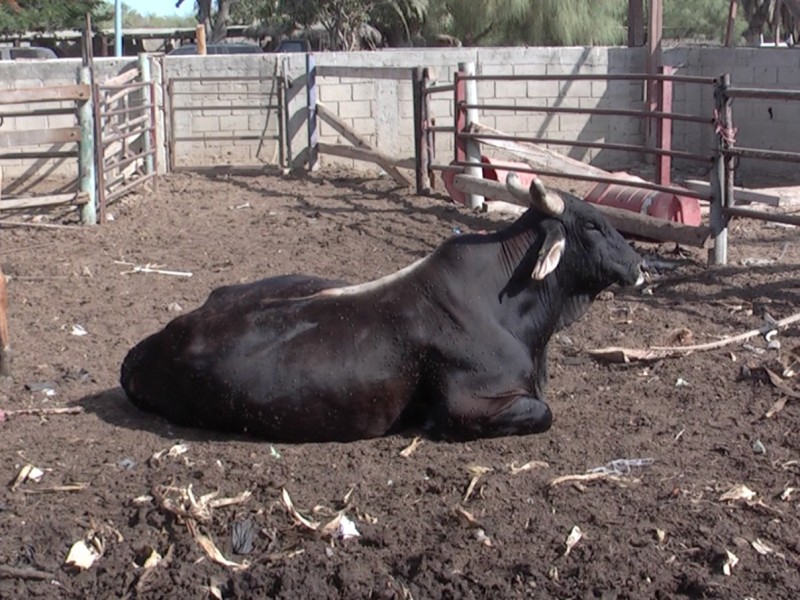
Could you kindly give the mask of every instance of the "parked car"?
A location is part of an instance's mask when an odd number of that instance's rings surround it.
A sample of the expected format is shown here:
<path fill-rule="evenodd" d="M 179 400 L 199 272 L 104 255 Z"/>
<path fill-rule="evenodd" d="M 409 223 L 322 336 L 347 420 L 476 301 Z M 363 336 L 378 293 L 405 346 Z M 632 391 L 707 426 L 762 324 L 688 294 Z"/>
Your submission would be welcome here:
<path fill-rule="evenodd" d="M 6 46 L 0 48 L 0 60 L 34 60 L 53 59 L 58 58 L 55 52 L 49 48 L 37 47 L 18 47 Z"/>
<path fill-rule="evenodd" d="M 213 43 L 207 44 L 206 51 L 206 55 L 244 54 L 263 53 L 263 50 L 258 45 L 246 43 Z M 198 55 L 197 44 L 185 44 L 167 53 L 168 56 L 187 55 Z"/>

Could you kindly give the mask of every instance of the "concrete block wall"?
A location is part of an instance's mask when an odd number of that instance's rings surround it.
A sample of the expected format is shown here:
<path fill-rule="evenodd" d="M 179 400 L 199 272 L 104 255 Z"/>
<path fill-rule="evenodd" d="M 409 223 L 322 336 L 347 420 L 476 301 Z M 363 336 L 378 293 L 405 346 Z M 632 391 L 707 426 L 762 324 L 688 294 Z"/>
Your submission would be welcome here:
<path fill-rule="evenodd" d="M 640 48 L 440 48 L 316 54 L 318 98 L 376 148 L 399 159 L 413 156 L 413 141 L 411 69 L 418 66 L 430 67 L 439 83 L 449 84 L 459 62 L 475 62 L 479 75 L 591 74 L 644 72 L 646 51 Z M 273 82 L 263 81 L 176 83 L 176 88 L 194 93 L 175 98 L 175 105 L 193 108 L 175 113 L 174 135 L 197 139 L 176 144 L 176 165 L 276 164 L 278 155 L 275 141 L 217 140 L 220 135 L 246 136 L 274 135 L 280 115 L 266 109 Z M 306 58 L 303 54 L 266 55 L 154 57 L 153 74 L 165 82 L 188 77 L 244 77 L 285 75 L 287 83 L 287 154 L 292 167 L 303 167 L 308 157 Z M 800 85 L 800 54 L 791 49 L 738 48 L 734 49 L 689 47 L 665 50 L 664 63 L 675 66 L 678 73 L 711 78 L 729 71 L 734 85 L 798 89 Z M 479 81 L 479 102 L 516 106 L 547 106 L 643 109 L 643 84 L 625 81 L 527 81 Z M 558 140 L 643 144 L 645 124 L 630 118 L 486 109 L 479 114 L 483 123 L 512 134 Z M 738 145 L 760 148 L 794 150 L 800 135 L 800 120 L 795 119 L 798 103 L 739 100 L 733 106 Z M 78 60 L 32 62 L 0 62 L 0 87 L 7 88 L 77 82 Z M 0 158 L 9 188 L 17 179 L 30 180 L 36 173 L 75 176 L 77 160 L 17 162 Z M 712 85 L 674 84 L 674 111 L 712 117 L 714 108 Z M 606 168 L 622 168 L 642 161 L 636 153 L 570 147 L 553 143 L 550 148 Z M 714 143 L 713 126 L 673 123 L 673 145 L 676 149 L 711 153 Z M 64 126 L 68 117 L 7 118 L 1 127 L 17 129 Z M 450 125 L 453 119 L 452 94 L 442 93 L 431 100 L 438 125 Z M 97 74 L 101 78 L 116 74 L 136 64 L 134 59 L 98 59 Z M 453 158 L 453 136 L 439 133 L 436 139 L 437 163 L 448 163 Z M 743 159 L 739 169 L 743 175 L 781 169 L 778 165 Z M 375 165 L 323 155 L 322 165 L 339 164 L 377 172 Z M 331 143 L 346 143 L 331 127 L 320 121 L 319 141 Z M 157 90 L 160 120 L 168 118 L 164 89 Z M 233 104 L 259 104 L 251 110 L 233 109 Z M 794 173 L 793 165 L 787 164 L 784 172 Z M 380 69 L 394 68 L 390 75 Z"/>
<path fill-rule="evenodd" d="M 795 48 L 693 48 L 668 49 L 664 56 L 664 64 L 676 66 L 676 73 L 714 78 L 726 73 L 730 73 L 732 86 L 799 90 L 800 86 L 800 55 Z M 760 100 L 740 98 L 734 101 L 733 110 L 736 146 L 800 152 L 798 141 L 800 132 L 800 101 Z M 713 117 L 714 109 L 713 87 L 709 85 L 675 84 L 674 111 Z M 763 183 L 767 174 L 797 179 L 797 164 L 744 158 L 737 165 L 737 174 L 744 182 Z M 715 141 L 711 126 L 705 127 L 675 122 L 673 129 L 674 146 L 707 152 L 713 152 Z"/>
<path fill-rule="evenodd" d="M 232 57 L 222 55 L 165 57 L 162 61 L 165 81 L 172 81 L 173 91 L 171 112 L 174 116 L 173 130 L 176 138 L 174 166 L 237 165 L 279 164 L 279 143 L 273 139 L 265 139 L 278 135 L 281 111 L 267 106 L 277 106 L 280 91 L 278 80 L 286 70 L 286 62 L 281 55 L 265 54 Z M 221 137 L 260 137 L 252 140 L 242 139 L 225 140 Z M 194 81 L 202 77 L 205 81 Z"/>

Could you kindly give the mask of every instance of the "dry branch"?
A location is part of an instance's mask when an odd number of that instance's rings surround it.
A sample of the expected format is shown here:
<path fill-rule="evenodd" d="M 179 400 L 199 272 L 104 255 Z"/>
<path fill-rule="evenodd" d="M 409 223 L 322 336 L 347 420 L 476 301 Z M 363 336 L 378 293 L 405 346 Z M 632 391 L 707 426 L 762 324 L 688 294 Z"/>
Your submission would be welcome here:
<path fill-rule="evenodd" d="M 788 317 L 738 335 L 730 336 L 713 342 L 684 346 L 655 346 L 645 349 L 634 349 L 619 347 L 608 347 L 586 351 L 592 356 L 620 362 L 629 362 L 633 360 L 653 360 L 661 358 L 666 358 L 682 354 L 717 349 L 732 344 L 745 341 L 759 335 L 763 335 L 771 331 L 781 329 L 800 321 L 800 312 Z"/>

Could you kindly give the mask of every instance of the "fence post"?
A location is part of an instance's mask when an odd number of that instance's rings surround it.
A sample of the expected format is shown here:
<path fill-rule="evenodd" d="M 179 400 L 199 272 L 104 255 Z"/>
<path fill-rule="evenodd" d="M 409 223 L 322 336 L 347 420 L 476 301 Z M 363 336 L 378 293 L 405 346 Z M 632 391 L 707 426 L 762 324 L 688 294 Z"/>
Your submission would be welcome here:
<path fill-rule="evenodd" d="M 730 86 L 730 75 L 726 73 L 719 77 L 715 82 L 714 96 L 715 100 L 716 151 L 711 172 L 711 180 L 712 198 L 710 216 L 711 233 L 714 240 L 713 251 L 709 253 L 710 263 L 714 265 L 727 265 L 727 242 L 728 232 L 727 225 L 728 217 L 724 211 L 731 203 L 733 173 L 724 151 L 730 146 L 732 126 L 731 119 L 731 106 L 727 91 Z"/>
<path fill-rule="evenodd" d="M 81 141 L 79 147 L 79 187 L 80 191 L 88 194 L 88 202 L 81 207 L 81 220 L 83 224 L 97 224 L 95 162 L 95 144 L 92 94 L 90 93 L 85 101 L 81 102 L 78 109 L 78 115 L 81 134 Z M 90 91 L 93 84 L 90 69 L 87 65 L 79 68 L 79 82 L 90 86 Z"/>
<path fill-rule="evenodd" d="M 151 109 L 155 99 L 151 93 L 151 86 L 152 80 L 150 62 L 146 54 L 140 52 L 138 59 L 142 82 L 147 84 L 143 89 L 143 97 L 144 103 L 147 107 L 146 110 L 151 116 L 151 127 L 156 128 L 155 118 L 155 111 Z M 152 175 L 154 171 L 154 164 L 152 152 L 152 147 L 151 132 L 147 132 L 144 136 L 143 144 L 145 155 L 145 169 L 146 175 Z"/>
<path fill-rule="evenodd" d="M 415 159 L 416 193 L 421 196 L 430 193 L 430 182 L 428 176 L 428 155 L 426 145 L 427 126 L 429 122 L 429 115 L 426 110 L 426 103 L 425 82 L 427 78 L 427 70 L 416 66 L 412 71 L 412 85 L 414 120 Z"/>
<path fill-rule="evenodd" d="M 308 168 L 310 172 L 319 168 L 318 141 L 318 123 L 316 103 L 317 99 L 316 70 L 315 59 L 313 53 L 306 53 L 306 75 L 307 109 L 308 147 Z"/>
<path fill-rule="evenodd" d="M 164 56 L 154 59 L 152 66 L 154 71 L 153 75 L 155 91 L 153 102 L 155 106 L 155 145 L 156 149 L 155 160 L 155 168 L 158 174 L 163 174 L 167 172 L 168 168 L 167 158 L 166 121 L 166 105 L 167 107 L 165 84 L 165 71 Z"/>
<path fill-rule="evenodd" d="M 473 140 L 466 140 L 463 145 L 463 151 L 466 162 L 475 164 L 476 166 L 465 167 L 465 173 L 476 178 L 482 178 L 480 143 Z M 461 117 L 457 117 L 456 136 L 457 142 L 460 138 L 459 134 L 468 129 L 472 123 L 478 122 L 479 112 L 477 108 L 470 108 L 466 109 L 459 105 L 459 89 L 456 90 L 457 103 L 455 108 L 459 113 L 463 113 L 463 123 Z M 477 81 L 473 79 L 457 79 L 458 84 L 463 84 L 463 102 L 467 105 L 474 105 L 478 104 Z M 484 196 L 469 193 L 466 198 L 469 208 L 476 209 L 482 207 L 484 200 Z M 464 76 L 474 76 L 476 72 L 475 62 L 464 62 L 458 64 L 459 72 Z M 459 148 L 457 149 L 457 161 L 458 159 Z"/>
<path fill-rule="evenodd" d="M 665 117 L 660 117 L 656 120 L 658 124 L 656 134 L 657 148 L 661 150 L 671 150 L 672 134 L 672 119 Z M 672 113 L 673 89 L 673 84 L 671 80 L 661 79 L 658 84 L 659 91 L 658 106 L 658 111 L 664 113 Z M 656 168 L 656 183 L 667 186 L 671 185 L 671 156 L 665 154 L 657 155 Z M 675 69 L 670 66 L 660 66 L 659 75 L 672 75 Z"/>

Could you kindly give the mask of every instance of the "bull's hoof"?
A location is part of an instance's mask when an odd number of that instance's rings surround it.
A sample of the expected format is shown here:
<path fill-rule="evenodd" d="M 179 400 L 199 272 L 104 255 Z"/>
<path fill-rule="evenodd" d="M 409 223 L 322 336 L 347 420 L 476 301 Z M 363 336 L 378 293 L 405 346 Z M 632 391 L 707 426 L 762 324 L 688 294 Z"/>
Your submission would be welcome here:
<path fill-rule="evenodd" d="M 0 350 L 0 376 L 9 377 L 11 376 L 12 352 L 10 349 Z"/>

